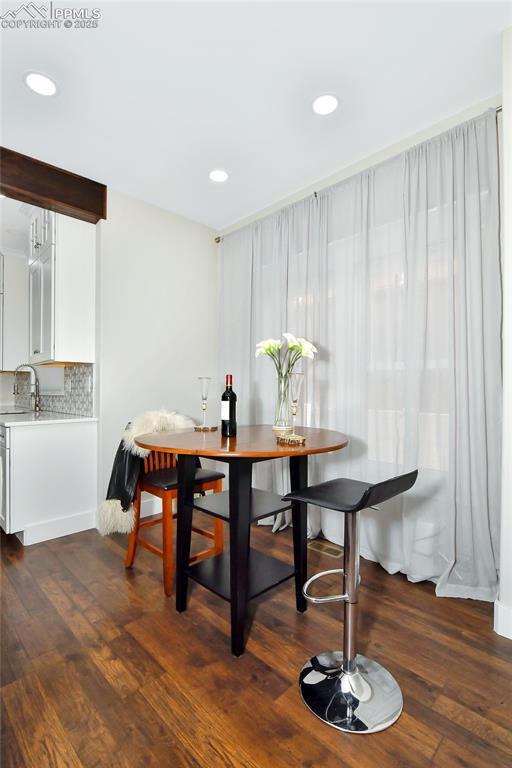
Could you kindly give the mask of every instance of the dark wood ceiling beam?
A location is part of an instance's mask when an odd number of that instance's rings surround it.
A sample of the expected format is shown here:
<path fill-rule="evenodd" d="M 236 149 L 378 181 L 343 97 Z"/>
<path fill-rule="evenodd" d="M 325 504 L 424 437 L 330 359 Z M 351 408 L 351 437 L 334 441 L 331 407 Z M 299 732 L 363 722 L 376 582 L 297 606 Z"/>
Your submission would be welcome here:
<path fill-rule="evenodd" d="M 96 224 L 99 220 L 107 218 L 107 189 L 105 185 L 3 147 L 0 147 L 0 192 L 6 196 Z"/>

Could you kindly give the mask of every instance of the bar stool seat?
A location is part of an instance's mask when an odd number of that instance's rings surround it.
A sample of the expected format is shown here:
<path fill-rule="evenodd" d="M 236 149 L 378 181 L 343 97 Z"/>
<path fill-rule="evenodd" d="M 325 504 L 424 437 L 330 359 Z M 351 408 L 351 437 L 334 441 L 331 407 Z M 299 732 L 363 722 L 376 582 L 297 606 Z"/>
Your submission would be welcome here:
<path fill-rule="evenodd" d="M 351 512 L 361 508 L 359 505 L 365 494 L 372 485 L 361 481 L 344 478 L 340 478 L 324 482 L 298 491 L 288 495 L 286 498 L 293 498 L 294 501 L 317 505 L 325 508 L 332 509 L 343 512 Z"/>
<path fill-rule="evenodd" d="M 377 662 L 356 652 L 356 630 L 359 578 L 359 511 L 370 507 L 378 510 L 376 505 L 409 490 L 416 481 L 419 472 L 415 471 L 375 484 L 343 478 L 332 480 L 290 493 L 283 499 L 301 503 L 309 503 L 341 512 L 345 515 L 344 568 L 318 573 L 307 580 L 303 587 L 303 596 L 313 603 L 344 602 L 344 624 L 343 651 L 329 651 L 318 654 L 305 663 L 299 677 L 300 691 L 304 702 L 313 713 L 326 724 L 345 732 L 366 733 L 378 732 L 392 725 L 402 713 L 403 699 L 399 685 L 391 673 Z M 329 574 L 343 574 L 343 594 L 315 597 L 307 591 L 313 582 Z"/>

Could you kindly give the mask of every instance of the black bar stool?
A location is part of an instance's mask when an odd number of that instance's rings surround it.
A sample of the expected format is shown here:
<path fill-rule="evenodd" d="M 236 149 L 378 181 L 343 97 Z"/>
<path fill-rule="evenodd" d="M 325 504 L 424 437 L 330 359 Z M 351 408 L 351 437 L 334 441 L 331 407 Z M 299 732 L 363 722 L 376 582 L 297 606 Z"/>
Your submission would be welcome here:
<path fill-rule="evenodd" d="M 302 503 L 313 504 L 345 513 L 344 568 L 321 572 L 310 578 L 303 586 L 304 597 L 312 603 L 322 603 L 344 601 L 344 623 L 343 652 L 333 651 L 323 652 L 307 661 L 301 672 L 299 682 L 301 694 L 305 703 L 315 715 L 326 723 L 342 731 L 365 733 L 377 732 L 391 726 L 400 716 L 403 706 L 401 689 L 392 675 L 382 665 L 356 652 L 356 624 L 359 581 L 359 512 L 405 492 L 414 485 L 419 471 L 415 471 L 375 484 L 347 479 L 332 480 L 288 494 L 284 499 Z M 312 597 L 308 591 L 309 586 L 318 579 L 329 574 L 343 574 L 343 594 L 320 597 Z"/>

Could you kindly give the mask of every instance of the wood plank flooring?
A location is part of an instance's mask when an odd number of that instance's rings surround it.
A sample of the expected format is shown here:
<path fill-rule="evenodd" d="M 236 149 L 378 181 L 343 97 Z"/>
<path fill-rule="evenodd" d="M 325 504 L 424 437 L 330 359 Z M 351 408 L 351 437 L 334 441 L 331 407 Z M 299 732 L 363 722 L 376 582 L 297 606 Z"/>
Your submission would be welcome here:
<path fill-rule="evenodd" d="M 481 602 L 435 598 L 433 584 L 411 584 L 401 575 L 390 576 L 375 564 L 363 560 L 359 627 L 361 652 L 383 663 L 398 679 L 404 694 L 404 713 L 395 725 L 383 733 L 367 736 L 341 734 L 316 720 L 300 701 L 296 679 L 303 662 L 317 651 L 341 648 L 342 606 L 310 606 L 304 617 L 295 612 L 292 581 L 252 602 L 250 634 L 245 655 L 235 660 L 229 653 L 229 605 L 193 583 L 187 613 L 175 614 L 174 599 L 163 595 L 160 560 L 140 549 L 133 570 L 124 572 L 125 536 L 103 538 L 91 531 L 23 549 L 15 537 L 2 536 L 2 696 L 2 767 L 7 768 L 71 768 L 292 767 L 415 768 L 419 766 L 493 768 L 509 768 L 512 764 L 512 643 L 492 632 L 492 606 Z M 292 562 L 292 544 L 290 531 L 273 536 L 268 528 L 254 527 L 252 534 L 253 546 Z M 310 551 L 310 573 L 336 566 L 336 561 L 317 551 Z"/>

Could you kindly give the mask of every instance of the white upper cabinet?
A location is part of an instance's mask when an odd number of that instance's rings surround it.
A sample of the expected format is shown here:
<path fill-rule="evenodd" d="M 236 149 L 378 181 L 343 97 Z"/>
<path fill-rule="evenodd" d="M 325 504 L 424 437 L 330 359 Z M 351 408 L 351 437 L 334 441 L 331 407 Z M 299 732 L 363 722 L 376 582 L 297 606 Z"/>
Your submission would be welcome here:
<path fill-rule="evenodd" d="M 35 363 L 44 362 L 56 359 L 53 355 L 54 345 L 54 277 L 55 273 L 54 258 L 54 247 L 50 246 L 39 254 L 39 258 L 30 265 L 29 274 L 30 322 L 30 362 Z"/>
<path fill-rule="evenodd" d="M 96 233 L 94 225 L 67 216 L 40 210 L 31 223 L 31 261 L 29 269 L 30 323 L 29 359 L 31 363 L 60 362 L 95 362 L 95 261 Z"/>
<path fill-rule="evenodd" d="M 29 336 L 28 263 L 25 255 L 3 254 L 0 258 L 1 283 L 0 304 L 0 371 L 13 371 L 20 364 L 28 360 Z"/>
<path fill-rule="evenodd" d="M 31 221 L 30 230 L 30 260 L 32 261 L 38 258 L 39 254 L 49 245 L 54 244 L 55 240 L 55 220 L 56 214 L 46 209 L 38 209 Z"/>

